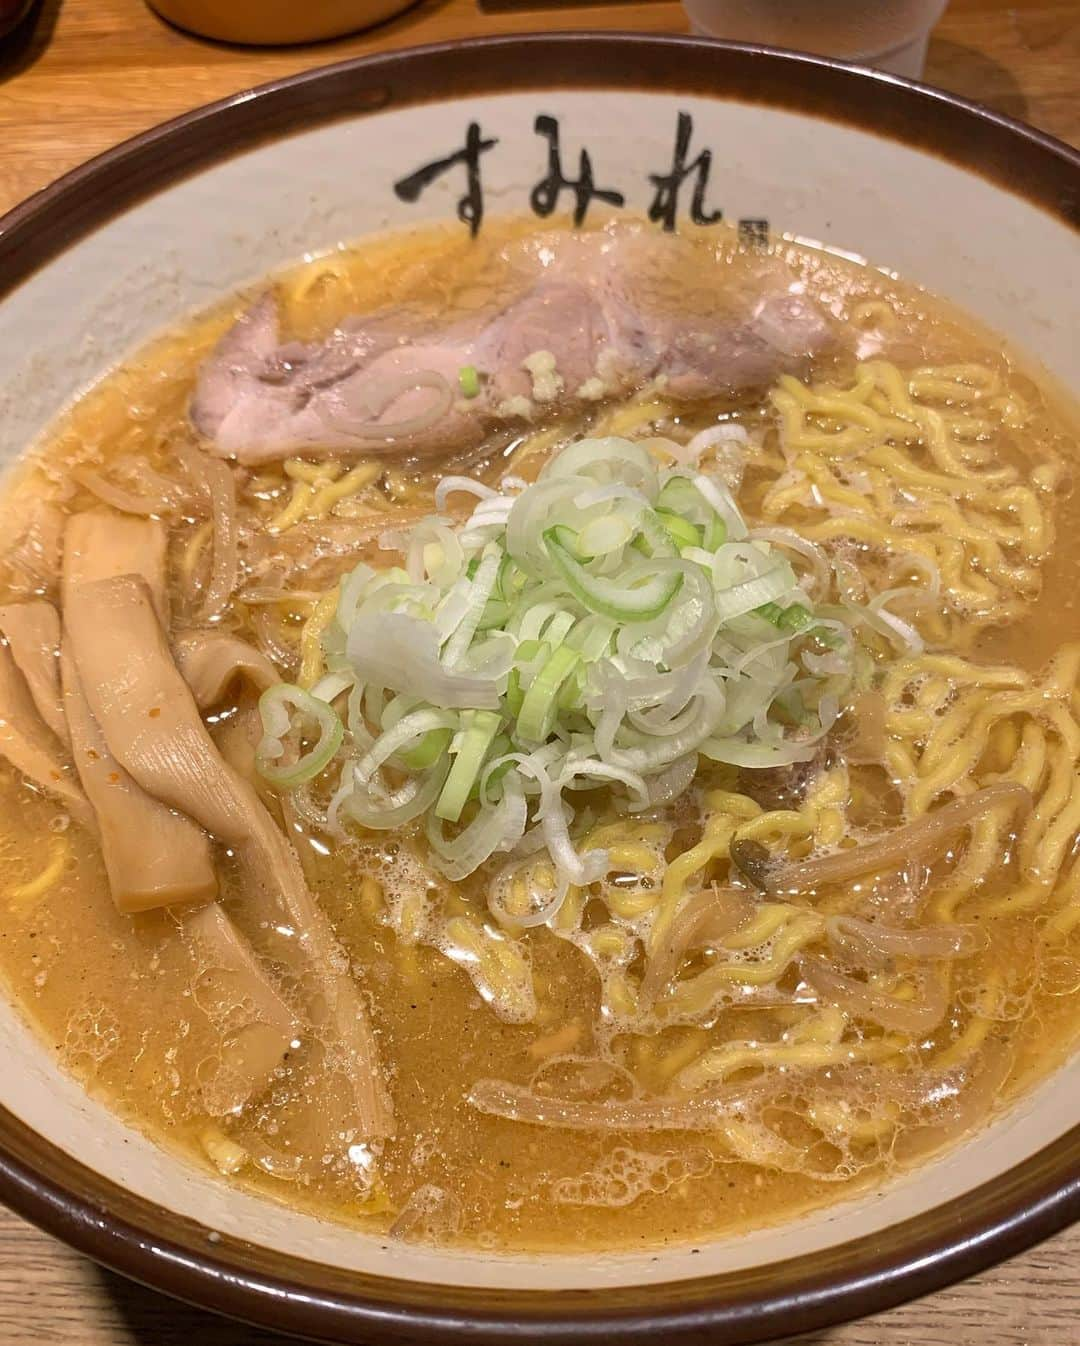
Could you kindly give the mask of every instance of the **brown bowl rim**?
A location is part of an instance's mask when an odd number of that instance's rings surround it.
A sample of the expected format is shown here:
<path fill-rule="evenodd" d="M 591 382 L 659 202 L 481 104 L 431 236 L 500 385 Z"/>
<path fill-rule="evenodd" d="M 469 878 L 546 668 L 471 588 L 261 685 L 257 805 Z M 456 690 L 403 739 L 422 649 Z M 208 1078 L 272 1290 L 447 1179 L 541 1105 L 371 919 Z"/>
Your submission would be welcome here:
<path fill-rule="evenodd" d="M 863 1239 L 762 1268 L 653 1285 L 570 1292 L 515 1291 L 421 1284 L 327 1267 L 231 1239 L 136 1196 L 81 1164 L 0 1107 L 0 1199 L 23 1216 L 111 1269 L 193 1304 L 268 1328 L 328 1342 L 424 1342 L 439 1346 L 532 1339 L 562 1343 L 597 1342 L 615 1333 L 628 1340 L 746 1343 L 808 1331 L 882 1309 L 968 1276 L 1049 1236 L 1080 1217 L 1080 1125 L 1006 1173 L 957 1199 Z M 0 298 L 77 240 L 154 191 L 253 145 L 328 121 L 387 108 L 489 92 L 567 87 L 707 94 L 801 111 L 936 153 L 1075 226 L 1080 225 L 1080 154 L 1047 134 L 938 89 L 826 59 L 762 47 L 675 36 L 570 32 L 464 40 L 376 54 L 289 76 L 189 112 L 120 144 L 72 171 L 0 219 Z"/>

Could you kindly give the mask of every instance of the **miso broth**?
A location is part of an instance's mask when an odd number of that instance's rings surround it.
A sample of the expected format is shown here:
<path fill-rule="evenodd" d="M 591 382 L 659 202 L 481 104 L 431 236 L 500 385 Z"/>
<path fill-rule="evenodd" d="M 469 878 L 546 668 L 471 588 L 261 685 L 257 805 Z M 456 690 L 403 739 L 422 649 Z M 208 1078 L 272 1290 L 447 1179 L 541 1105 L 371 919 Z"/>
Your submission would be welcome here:
<path fill-rule="evenodd" d="M 79 400 L 8 479 L 0 586 L 5 737 L 0 743 L 1 970 L 12 995 L 64 1067 L 128 1122 L 231 1183 L 363 1229 L 421 1241 L 499 1249 L 621 1249 L 700 1240 L 782 1220 L 890 1177 L 968 1135 L 1072 1049 L 1080 984 L 1080 651 L 1074 410 L 1021 356 L 941 300 L 884 273 L 778 237 L 757 253 L 716 228 L 669 238 L 626 220 L 590 237 L 504 220 L 475 242 L 444 229 L 361 242 L 288 270 L 156 340 Z M 110 637 L 69 609 L 135 569 L 70 573 L 71 519 L 105 511 L 165 537 L 166 612 L 142 582 L 124 591 L 162 631 L 230 772 L 300 860 L 285 907 L 270 901 L 280 866 L 206 823 L 210 808 L 162 786 L 157 714 L 123 739 L 102 700 L 138 681 L 118 642 L 115 689 L 108 691 Z M 56 646 L 36 665 L 16 605 L 45 602 L 60 612 L 60 637 L 121 776 L 204 839 L 219 892 L 183 891 L 153 910 L 117 909 L 118 858 L 105 869 L 84 741 L 47 719 L 48 699 L 72 716 Z M 390 615 L 438 626 L 436 675 L 379 686 L 363 638 Z M 218 911 L 269 998 L 259 1003 L 190 924 L 198 910 Z M 330 414 L 319 401 L 384 360 L 395 380 L 381 406 L 344 391 Z M 468 873 L 454 842 L 477 818 L 503 840 Z M 303 888 L 330 923 L 313 936 L 279 913 L 305 910 Z M 395 827 L 363 822 L 428 791 L 429 803 Z M 538 274 L 548 284 L 524 332 L 508 329 Z M 270 294 L 281 326 L 238 354 Z M 417 713 L 419 730 L 380 758 L 380 737 Z M 329 707 L 318 724 L 278 680 Z M 571 376 L 585 327 L 597 367 Z M 544 516 L 560 472 L 580 483 Z M 573 258 L 602 251 L 605 278 Z M 514 534 L 527 500 L 541 521 Z M 450 687 L 441 704 L 416 688 Z"/>

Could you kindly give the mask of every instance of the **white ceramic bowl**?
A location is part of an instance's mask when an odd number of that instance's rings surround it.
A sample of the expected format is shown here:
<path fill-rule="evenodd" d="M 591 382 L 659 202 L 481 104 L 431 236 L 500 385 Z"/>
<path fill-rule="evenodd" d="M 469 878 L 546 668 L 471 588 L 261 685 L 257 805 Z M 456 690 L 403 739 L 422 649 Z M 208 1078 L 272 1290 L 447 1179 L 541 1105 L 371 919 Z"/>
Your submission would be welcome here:
<path fill-rule="evenodd" d="M 943 294 L 1039 356 L 1057 377 L 1077 386 L 1076 218 L 1080 157 L 1050 139 L 937 92 L 821 60 L 702 41 L 577 34 L 482 41 L 394 53 L 297 76 L 186 116 L 104 155 L 0 220 L 0 454 L 9 463 L 83 386 L 172 320 L 300 254 L 375 231 L 458 215 L 481 229 L 479 214 L 529 210 L 532 189 L 548 174 L 550 129 L 557 122 L 566 177 L 587 148 L 596 185 L 623 194 L 627 206 L 668 215 L 678 127 L 687 138 L 684 168 L 712 151 L 702 208 L 861 254 Z M 627 1339 L 748 1341 L 811 1328 L 919 1294 L 1051 1233 L 1080 1211 L 1079 1060 L 962 1148 L 890 1187 L 778 1228 L 654 1255 L 507 1257 L 384 1244 L 226 1187 L 130 1131 L 65 1076 L 11 1007 L 0 1003 L 0 1197 L 105 1264 L 186 1299 L 276 1328 L 331 1341 L 590 1341 L 617 1332 Z M 466 146 L 470 126 L 492 145 L 478 154 L 480 196 L 470 195 L 466 163 L 418 174 Z M 676 195 L 679 218 L 691 205 L 696 169 Z"/>

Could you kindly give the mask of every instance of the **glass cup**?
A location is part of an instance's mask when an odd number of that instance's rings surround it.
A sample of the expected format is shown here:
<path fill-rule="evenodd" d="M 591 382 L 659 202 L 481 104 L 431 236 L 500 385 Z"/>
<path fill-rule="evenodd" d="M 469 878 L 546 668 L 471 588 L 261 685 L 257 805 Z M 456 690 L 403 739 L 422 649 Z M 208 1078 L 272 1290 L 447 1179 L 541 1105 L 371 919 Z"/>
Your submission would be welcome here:
<path fill-rule="evenodd" d="M 696 32 L 733 41 L 757 43 L 811 52 L 878 68 L 916 79 L 923 73 L 930 32 L 946 8 L 947 0 L 682 0 Z"/>

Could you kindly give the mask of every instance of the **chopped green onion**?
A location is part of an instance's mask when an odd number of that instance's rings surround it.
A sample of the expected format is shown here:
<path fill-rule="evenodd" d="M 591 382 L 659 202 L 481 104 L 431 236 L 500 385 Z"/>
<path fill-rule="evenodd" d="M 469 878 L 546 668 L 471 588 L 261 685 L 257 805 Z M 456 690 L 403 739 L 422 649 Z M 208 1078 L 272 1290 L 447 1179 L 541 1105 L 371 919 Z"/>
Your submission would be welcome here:
<path fill-rule="evenodd" d="M 653 510 L 642 511 L 638 521 L 639 527 L 638 535 L 634 540 L 635 549 L 647 557 L 671 558 L 678 554 L 670 532 Z"/>
<path fill-rule="evenodd" d="M 595 558 L 616 550 L 630 541 L 634 533 L 634 526 L 626 516 L 619 514 L 610 514 L 591 520 L 583 527 L 577 538 L 577 546 L 579 554 L 582 558 Z"/>
<path fill-rule="evenodd" d="M 504 554 L 498 572 L 496 582 L 496 592 L 501 599 L 508 603 L 512 602 L 527 581 L 527 577 L 515 564 L 511 556 Z"/>
<path fill-rule="evenodd" d="M 768 568 L 745 579 L 738 579 L 717 589 L 714 596 L 715 607 L 722 620 L 729 621 L 748 613 L 760 610 L 761 606 L 783 595 L 794 587 L 795 581 L 793 572 L 786 561 L 778 561 L 770 564 Z M 746 573 L 744 568 L 735 573 Z"/>
<path fill-rule="evenodd" d="M 492 741 L 486 755 L 487 766 L 478 776 L 470 792 L 469 800 L 476 800 L 484 786 L 485 774 L 488 793 L 493 785 L 497 785 L 516 763 L 506 755 L 512 753 L 514 745 L 508 734 L 500 731 Z M 500 757 L 507 759 L 499 762 Z"/>
<path fill-rule="evenodd" d="M 512 717 L 516 718 L 520 713 L 525 694 L 521 684 L 520 671 L 515 667 L 509 671 L 506 691 L 504 697 L 506 707 Z"/>
<path fill-rule="evenodd" d="M 642 573 L 640 584 L 628 585 L 587 571 L 573 555 L 574 536 L 567 528 L 557 527 L 544 532 L 543 541 L 552 560 L 561 572 L 574 595 L 590 610 L 623 622 L 645 621 L 656 617 L 668 607 L 683 582 L 683 576 L 679 571 L 650 575 Z"/>
<path fill-rule="evenodd" d="M 408 770 L 424 770 L 434 765 L 446 751 L 452 738 L 452 731 L 448 729 L 435 729 L 425 734 L 414 747 L 398 754 L 400 761 Z"/>
<path fill-rule="evenodd" d="M 264 696 L 260 771 L 283 788 L 297 788 L 339 758 L 342 780 L 328 807 L 333 824 L 385 829 L 423 818 L 434 862 L 448 878 L 465 877 L 497 854 L 512 853 L 531 825 L 530 849 L 543 839 L 556 877 L 553 892 L 603 875 L 604 853 L 579 854 L 573 837 L 588 829 L 591 789 L 619 782 L 626 808 L 644 808 L 686 787 L 700 755 L 751 769 L 809 760 L 833 724 L 859 654 L 850 629 L 869 609 L 813 607 L 785 556 L 761 538 L 753 539 L 730 491 L 721 478 L 660 465 L 645 444 L 611 438 L 579 441 L 553 457 L 535 483 L 508 482 L 502 493 L 476 481 L 474 514 L 462 524 L 428 517 L 399 538 L 404 564 L 380 572 L 363 563 L 342 580 L 335 618 L 321 636 L 328 672 L 317 686 L 335 706 L 283 683 Z M 481 375 L 470 365 L 458 374 L 464 395 L 478 395 Z M 807 642 L 841 646 L 852 658 L 827 658 Z M 300 757 L 286 767 L 287 739 Z M 350 756 L 341 759 L 347 724 Z"/>
<path fill-rule="evenodd" d="M 260 697 L 259 706 L 264 732 L 256 751 L 256 769 L 269 783 L 279 788 L 292 789 L 313 779 L 327 767 L 344 740 L 344 725 L 330 705 L 293 684 L 279 683 L 265 690 Z M 280 761 L 287 755 L 284 740 L 291 731 L 308 738 L 316 727 L 319 732 L 314 746 L 287 765 Z"/>
<path fill-rule="evenodd" d="M 581 656 L 567 644 L 556 649 L 529 687 L 517 717 L 518 737 L 529 743 L 539 743 L 545 741 L 551 733 L 558 709 L 557 701 L 563 682 L 575 671 Z"/>
<path fill-rule="evenodd" d="M 579 651 L 585 663 L 592 663 L 610 652 L 612 640 L 618 628 L 616 623 L 609 618 L 594 614 L 590 614 L 579 621 L 567 637 L 568 644 Z"/>
<path fill-rule="evenodd" d="M 534 660 L 544 647 L 544 642 L 538 639 L 525 639 L 520 641 L 517 647 L 515 658 L 515 663 L 519 665 L 526 664 Z"/>
<path fill-rule="evenodd" d="M 700 537 L 694 542 L 688 542 L 681 545 L 701 545 L 706 551 L 714 552 L 727 541 L 728 531 L 724 520 L 704 497 L 691 480 L 681 475 L 674 475 L 666 482 L 660 492 L 657 503 L 657 512 L 664 516 L 671 515 L 700 529 Z"/>
<path fill-rule="evenodd" d="M 801 694 L 796 688 L 789 688 L 777 695 L 773 704 L 791 723 L 802 726 L 812 724 L 814 717 L 807 707 Z"/>
<path fill-rule="evenodd" d="M 727 540 L 727 527 L 724 520 L 714 513 L 712 517 L 706 524 L 702 546 L 709 551 L 717 551 Z"/>
<path fill-rule="evenodd" d="M 494 630 L 501 630 L 505 625 L 511 611 L 509 604 L 497 598 L 491 598 L 483 610 L 476 628 L 477 634 Z"/>
<path fill-rule="evenodd" d="M 815 620 L 812 613 L 805 607 L 799 604 L 792 604 L 782 610 L 777 625 L 781 630 L 799 633 L 807 631 L 814 626 Z"/>
<path fill-rule="evenodd" d="M 458 746 L 450 745 L 454 760 L 435 806 L 435 816 L 449 822 L 457 822 L 479 775 L 489 750 L 501 724 L 501 717 L 495 712 L 479 710 L 473 711 L 466 710 L 461 713 L 462 728 L 456 738 Z"/>
<path fill-rule="evenodd" d="M 809 635 L 831 648 L 837 648 L 846 644 L 839 634 L 819 624 L 811 611 L 801 603 L 793 603 L 785 607 L 773 602 L 768 602 L 753 610 L 781 631 L 793 634 Z"/>
<path fill-rule="evenodd" d="M 481 390 L 479 373 L 476 367 L 472 365 L 466 365 L 459 368 L 458 378 L 461 391 L 465 398 L 472 399 L 478 396 Z"/>
<path fill-rule="evenodd" d="M 804 605 L 794 603 L 786 607 L 774 602 L 768 602 L 756 608 L 755 612 L 780 630 L 795 633 L 805 632 L 815 625 L 815 617 Z"/>
<path fill-rule="evenodd" d="M 658 508 L 655 513 L 672 539 L 679 548 L 690 546 L 702 546 L 703 528 L 692 523 L 668 509 Z"/>

